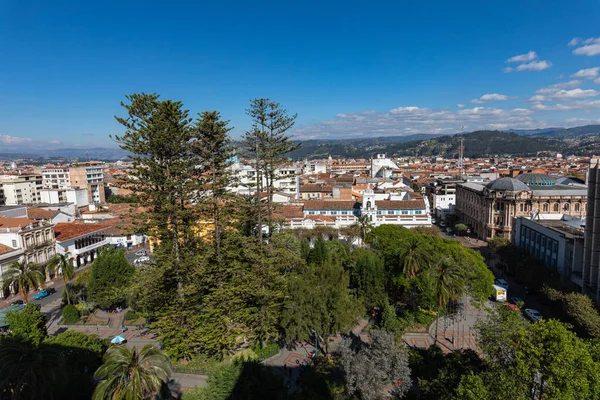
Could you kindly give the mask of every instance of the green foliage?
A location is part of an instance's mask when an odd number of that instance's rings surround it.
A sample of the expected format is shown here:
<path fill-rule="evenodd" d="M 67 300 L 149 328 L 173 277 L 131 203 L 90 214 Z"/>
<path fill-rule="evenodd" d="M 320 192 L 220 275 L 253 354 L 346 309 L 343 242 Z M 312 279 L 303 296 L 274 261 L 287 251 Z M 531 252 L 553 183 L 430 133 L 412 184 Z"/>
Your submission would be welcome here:
<path fill-rule="evenodd" d="M 459 223 L 455 225 L 455 227 L 456 231 L 460 234 L 465 234 L 468 229 L 468 226 L 462 223 Z"/>
<path fill-rule="evenodd" d="M 72 304 L 76 304 L 82 301 L 85 301 L 87 297 L 86 291 L 86 285 L 79 283 L 67 283 L 66 288 L 68 290 L 63 290 L 61 297 L 61 305 Z M 89 269 L 84 272 L 92 272 Z"/>
<path fill-rule="evenodd" d="M 2 273 L 2 290 L 5 294 L 10 287 L 15 287 L 20 294 L 24 302 L 28 302 L 28 295 L 31 289 L 40 287 L 44 280 L 43 267 L 35 264 L 14 261 L 15 262 L 9 265 Z"/>
<path fill-rule="evenodd" d="M 212 370 L 209 374 L 206 387 L 185 393 L 183 397 L 184 400 L 255 400 L 270 399 L 277 400 L 286 398 L 287 391 L 285 385 L 281 376 L 256 361 L 248 360 L 238 358 L 233 359 L 231 363 L 222 364 L 218 367 Z"/>
<path fill-rule="evenodd" d="M 318 265 L 322 265 L 328 260 L 329 256 L 328 248 L 327 243 L 322 237 L 318 237 L 315 241 L 314 246 L 310 251 L 308 259 L 308 262 Z"/>
<path fill-rule="evenodd" d="M 496 252 L 501 248 L 505 247 L 510 245 L 510 241 L 507 238 L 499 237 L 498 236 L 491 239 L 487 241 L 488 247 L 491 251 Z"/>
<path fill-rule="evenodd" d="M 552 288 L 548 286 L 544 286 L 541 293 L 549 300 L 560 307 L 564 314 L 567 320 L 582 328 L 585 335 L 594 338 L 600 338 L 600 315 L 592 299 L 584 294 L 572 292 L 573 293 L 566 293 Z"/>
<path fill-rule="evenodd" d="M 178 363 L 173 366 L 175 372 L 184 373 L 200 374 L 205 375 L 209 374 L 212 369 L 219 365 L 221 361 L 215 357 L 211 357 L 204 354 L 195 354 L 193 358 L 189 360 L 184 363 Z"/>
<path fill-rule="evenodd" d="M 46 322 L 45 316 L 40 311 L 40 307 L 30 303 L 24 309 L 19 312 L 15 311 L 8 312 L 6 318 L 11 331 L 11 335 L 18 340 L 31 343 L 36 346 L 38 345 L 47 337 Z"/>
<path fill-rule="evenodd" d="M 124 302 L 126 297 L 125 292 L 129 285 L 135 269 L 127 260 L 123 249 L 113 247 L 103 250 L 93 264 L 91 270 L 91 274 L 88 286 L 87 285 L 88 298 L 102 307 L 110 307 Z"/>
<path fill-rule="evenodd" d="M 62 310 L 62 321 L 65 323 L 75 323 L 79 321 L 80 319 L 80 314 L 76 307 L 72 305 L 68 304 L 68 305 L 64 306 Z"/>
<path fill-rule="evenodd" d="M 287 341 L 307 340 L 313 336 L 312 332 L 313 328 L 323 337 L 334 334 L 348 328 L 362 312 L 357 300 L 351 297 L 348 289 L 349 281 L 348 275 L 341 265 L 330 262 L 326 262 L 320 265 L 311 263 L 299 272 L 291 274 L 288 279 L 289 294 L 284 304 L 284 308 L 281 317 L 281 325 Z"/>
<path fill-rule="evenodd" d="M 458 386 L 456 387 L 454 396 L 453 397 L 454 400 L 491 400 L 492 398 L 493 389 L 486 386 L 483 380 L 480 376 L 473 373 L 470 373 L 462 376 Z"/>
<path fill-rule="evenodd" d="M 131 310 L 127 310 L 124 317 L 125 321 L 134 321 L 138 318 L 138 314 L 135 311 Z"/>
<path fill-rule="evenodd" d="M 386 296 L 385 291 L 387 277 L 383 259 L 379 253 L 372 250 L 358 249 L 353 251 L 348 262 L 347 268 L 350 276 L 350 286 L 366 308 L 371 308 L 377 306 L 383 301 Z"/>
<path fill-rule="evenodd" d="M 279 344 L 275 342 L 271 341 L 262 346 L 258 343 L 256 343 L 252 350 L 257 354 L 257 359 L 261 360 L 265 360 L 279 353 Z"/>
<path fill-rule="evenodd" d="M 311 248 L 310 247 L 310 243 L 308 239 L 304 237 L 301 241 L 301 255 L 303 259 L 307 262 L 308 262 L 310 255 Z"/>
<path fill-rule="evenodd" d="M 111 194 L 106 199 L 106 203 L 113 204 L 135 204 L 139 203 L 140 200 L 138 196 L 134 194 L 125 195 Z"/>
<path fill-rule="evenodd" d="M 94 400 L 103 400 L 115 398 L 134 399 L 142 399 L 150 397 L 154 393 L 161 393 L 169 381 L 172 373 L 172 368 L 168 358 L 159 350 L 150 345 L 146 345 L 138 351 L 122 346 L 113 346 L 107 350 L 103 358 L 103 363 L 94 374 L 94 378 L 99 381 L 92 398 Z"/>

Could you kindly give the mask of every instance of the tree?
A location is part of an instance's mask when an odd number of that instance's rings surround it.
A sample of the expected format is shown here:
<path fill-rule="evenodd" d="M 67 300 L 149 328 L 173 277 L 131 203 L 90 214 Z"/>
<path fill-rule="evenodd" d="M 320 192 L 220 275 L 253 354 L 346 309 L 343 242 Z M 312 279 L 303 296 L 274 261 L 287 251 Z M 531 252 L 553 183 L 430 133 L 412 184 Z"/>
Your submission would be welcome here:
<path fill-rule="evenodd" d="M 87 290 L 89 300 L 93 301 L 102 307 L 110 307 L 124 302 L 126 297 L 126 291 L 131 281 L 135 269 L 127 260 L 123 249 L 112 247 L 103 250 L 99 255 L 92 265 L 92 271 Z"/>
<path fill-rule="evenodd" d="M 349 276 L 342 266 L 329 261 L 319 265 L 311 264 L 288 276 L 289 292 L 285 302 L 281 317 L 281 325 L 287 342 L 293 342 L 314 338 L 313 330 L 323 337 L 340 332 L 349 327 L 361 313 L 361 308 L 357 301 L 349 295 Z"/>
<path fill-rule="evenodd" d="M 202 205 L 208 206 L 213 224 L 213 235 L 216 255 L 218 260 L 220 256 L 220 250 L 222 235 L 229 221 L 226 219 L 231 217 L 231 212 L 224 212 L 227 204 L 232 197 L 228 189 L 232 182 L 233 176 L 229 168 L 233 154 L 233 148 L 227 133 L 232 129 L 227 126 L 229 121 L 220 120 L 220 113 L 216 111 L 204 111 L 200 116 L 193 129 L 194 143 L 193 151 L 202 162 L 201 193 L 208 193 L 208 202 Z"/>
<path fill-rule="evenodd" d="M 382 257 L 376 252 L 372 250 L 356 249 L 351 255 L 348 267 L 350 275 L 350 285 L 355 291 L 358 298 L 361 299 L 364 305 L 370 308 L 380 305 L 385 296 L 386 282 L 386 273 L 384 263 Z"/>
<path fill-rule="evenodd" d="M 126 399 L 149 399 L 162 391 L 164 386 L 169 382 L 172 372 L 172 368 L 168 357 L 151 345 L 145 345 L 139 352 L 134 348 L 130 350 L 126 347 L 116 346 L 110 347 L 106 352 L 103 358 L 103 363 L 94 374 L 94 378 L 100 381 L 95 390 L 92 399 L 97 400 Z"/>
<path fill-rule="evenodd" d="M 327 261 L 329 256 L 328 248 L 326 241 L 322 237 L 318 237 L 315 241 L 314 246 L 309 253 L 308 262 L 318 265 L 321 265 Z"/>
<path fill-rule="evenodd" d="M 528 323 L 521 318 L 519 314 L 499 307 L 491 313 L 488 319 L 477 326 L 479 340 L 486 364 L 486 369 L 480 376 L 495 398 L 528 399 L 587 399 L 600 397 L 600 386 L 597 381 L 600 377 L 599 364 L 594 361 L 585 342 L 568 329 L 568 326 L 556 320 L 541 320 L 535 323 Z"/>
<path fill-rule="evenodd" d="M 2 290 L 5 292 L 11 287 L 15 287 L 20 294 L 24 302 L 28 302 L 28 294 L 32 288 L 33 289 L 40 287 L 44 280 L 44 276 L 42 269 L 39 265 L 31 264 L 24 261 L 23 262 L 15 261 L 4 271 L 3 276 Z"/>
<path fill-rule="evenodd" d="M 129 189 L 138 195 L 145 212 L 138 214 L 138 227 L 141 232 L 151 235 L 169 255 L 179 261 L 180 257 L 180 247 L 193 240 L 192 224 L 195 223 L 193 210 L 189 205 L 196 195 L 197 183 L 194 178 L 197 173 L 196 166 L 202 164 L 191 151 L 192 133 L 191 120 L 181 101 L 161 100 L 158 94 L 141 93 L 126 96 L 128 103 L 121 102 L 127 113 L 127 117 L 114 117 L 125 129 L 125 134 L 111 136 L 118 142 L 121 148 L 129 152 L 134 163 L 126 182 Z"/>
<path fill-rule="evenodd" d="M 462 235 L 463 234 L 467 232 L 468 228 L 468 226 L 464 224 L 460 223 L 459 223 L 455 225 L 455 228 L 458 233 Z"/>
<path fill-rule="evenodd" d="M 408 276 L 411 279 L 415 278 L 419 271 L 427 269 L 431 259 L 429 250 L 426 245 L 426 243 L 417 237 L 413 236 L 408 239 L 402 246 L 398 256 L 402 272 Z"/>
<path fill-rule="evenodd" d="M 29 303 L 22 311 L 12 311 L 8 312 L 6 318 L 11 331 L 11 335 L 19 340 L 29 342 L 37 346 L 47 337 L 46 322 L 46 318 L 40 311 L 39 306 Z"/>
<path fill-rule="evenodd" d="M 450 300 L 457 300 L 462 293 L 462 284 L 461 279 L 457 265 L 451 258 L 443 257 L 436 265 L 435 269 L 433 270 L 434 288 L 438 301 L 438 315 L 436 319 L 436 330 L 435 343 L 437 343 L 437 335 L 440 310 L 447 305 Z"/>
<path fill-rule="evenodd" d="M 356 349 L 350 339 L 344 339 L 339 350 L 341 368 L 344 372 L 346 392 L 348 396 L 356 396 L 363 400 L 374 400 L 383 398 L 388 385 L 393 386 L 392 390 L 395 398 L 403 398 L 412 386 L 410 369 L 408 365 L 408 355 L 405 349 L 399 349 L 396 345 L 392 334 L 379 331 L 371 331 L 369 343 L 361 342 Z"/>
<path fill-rule="evenodd" d="M 48 261 L 47 266 L 48 269 L 57 273 L 62 274 L 63 280 L 65 284 L 65 289 L 68 304 L 71 304 L 69 293 L 68 282 L 73 279 L 74 275 L 74 270 L 73 265 L 71 261 L 70 253 L 68 252 L 62 254 L 56 254 Z"/>
<path fill-rule="evenodd" d="M 256 192 L 257 222 L 257 236 L 262 238 L 263 218 L 264 212 L 260 197 L 263 188 L 266 189 L 266 221 L 268 228 L 268 236 L 272 235 L 273 229 L 273 215 L 274 205 L 273 200 L 274 182 L 280 179 L 278 168 L 288 161 L 285 156 L 300 146 L 292 141 L 287 133 L 294 125 L 298 114 L 290 115 L 277 103 L 265 98 L 259 98 L 251 101 L 250 108 L 246 111 L 252 120 L 252 127 L 244 135 L 244 147 L 246 156 L 254 161 L 256 180 L 255 188 Z"/>
<path fill-rule="evenodd" d="M 362 215 L 358 217 L 357 216 L 356 222 L 354 225 L 356 230 L 358 231 L 360 236 L 361 242 L 363 244 L 365 243 L 366 235 L 373 229 L 373 225 L 368 215 Z"/>
<path fill-rule="evenodd" d="M 68 380 L 68 375 L 65 370 L 64 358 L 59 350 L 50 346 L 36 344 L 28 340 L 23 340 L 17 336 L 11 335 L 0 340 L 0 398 L 25 400 L 48 399 L 61 399 L 65 398 L 61 392 Z"/>

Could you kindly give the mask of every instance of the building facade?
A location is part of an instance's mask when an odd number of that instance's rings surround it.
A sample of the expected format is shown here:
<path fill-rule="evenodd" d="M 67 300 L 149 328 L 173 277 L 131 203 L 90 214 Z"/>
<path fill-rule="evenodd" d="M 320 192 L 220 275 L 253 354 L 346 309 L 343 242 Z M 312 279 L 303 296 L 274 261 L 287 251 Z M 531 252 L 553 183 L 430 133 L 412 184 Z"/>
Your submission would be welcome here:
<path fill-rule="evenodd" d="M 16 174 L 14 175 L 6 175 L 0 176 L 0 185 L 2 188 L 4 204 L 0 204 L 1 205 L 11 205 L 34 204 L 42 202 L 40 192 L 43 188 L 42 183 L 42 176 L 35 174 Z"/>
<path fill-rule="evenodd" d="M 25 262 L 39 264 L 45 264 L 55 253 L 55 238 L 53 228 L 51 223 L 44 221 L 38 221 L 26 218 L 0 218 L 0 244 L 15 249 L 22 249 Z"/>
<path fill-rule="evenodd" d="M 104 233 L 111 225 L 97 224 L 73 223 L 58 223 L 54 228 L 56 236 L 56 252 L 59 254 L 69 253 L 75 268 L 93 262 L 103 248 L 110 245 L 110 242 Z"/>
<path fill-rule="evenodd" d="M 87 190 L 89 203 L 105 203 L 104 177 L 102 168 L 103 164 L 99 162 L 88 162 L 76 167 L 70 167 L 69 172 L 71 187 L 74 188 L 82 188 Z"/>
<path fill-rule="evenodd" d="M 600 266 L 600 159 L 594 158 L 590 160 L 587 182 L 588 188 L 587 210 L 586 217 L 584 246 L 583 263 L 583 277 L 584 291 L 588 292 L 600 300 L 600 276 L 599 272 Z"/>
<path fill-rule="evenodd" d="M 578 218 L 567 218 L 556 220 L 534 220 L 524 217 L 514 218 L 511 242 L 515 245 L 525 249 L 531 254 L 542 261 L 546 267 L 555 270 L 582 288 L 583 284 L 582 275 L 584 240 L 584 231 L 581 226 L 583 221 Z"/>
<path fill-rule="evenodd" d="M 512 228 L 512 219 L 521 216 L 529 216 L 535 219 L 555 219 L 554 215 L 565 215 L 581 217 L 585 214 L 588 190 L 585 185 L 572 184 L 568 185 L 558 184 L 553 178 L 542 174 L 528 173 L 520 175 L 516 178 L 500 178 L 485 184 L 469 182 L 457 185 L 456 198 L 456 212 L 458 220 L 470 226 L 478 237 L 485 240 L 499 236 L 509 238 Z"/>
<path fill-rule="evenodd" d="M 43 187 L 45 189 L 67 189 L 71 187 L 71 183 L 69 175 L 69 167 L 51 166 L 47 166 L 41 170 Z"/>

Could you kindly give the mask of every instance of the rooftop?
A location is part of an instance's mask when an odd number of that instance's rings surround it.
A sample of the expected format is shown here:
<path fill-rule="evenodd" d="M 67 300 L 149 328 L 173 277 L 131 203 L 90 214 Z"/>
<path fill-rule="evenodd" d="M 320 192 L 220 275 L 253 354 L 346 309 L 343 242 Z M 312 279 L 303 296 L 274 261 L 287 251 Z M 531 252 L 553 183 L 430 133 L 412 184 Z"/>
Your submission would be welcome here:
<path fill-rule="evenodd" d="M 498 191 L 511 191 L 515 192 L 526 191 L 532 190 L 524 183 L 519 180 L 514 178 L 504 177 L 505 178 L 500 178 L 490 182 L 486 186 L 488 189 Z"/>
<path fill-rule="evenodd" d="M 60 242 L 87 235 L 93 233 L 102 231 L 110 227 L 112 225 L 100 224 L 87 224 L 65 223 L 58 223 L 54 228 L 56 240 Z"/>
<path fill-rule="evenodd" d="M 346 201 L 332 200 L 305 200 L 304 203 L 304 210 L 347 210 L 356 209 L 360 208 L 360 203 L 350 200 Z"/>
<path fill-rule="evenodd" d="M 37 223 L 37 221 L 32 219 L 24 218 L 10 218 L 0 217 L 0 229 L 5 228 L 11 228 L 24 227 L 28 225 L 33 223 Z"/>
<path fill-rule="evenodd" d="M 518 175 L 514 178 L 531 187 L 551 187 L 557 184 L 556 180 L 549 176 L 545 174 L 537 173 L 526 173 Z"/>
<path fill-rule="evenodd" d="M 8 253 L 12 251 L 17 250 L 10 247 L 0 243 L 0 255 Z"/>
<path fill-rule="evenodd" d="M 31 208 L 27 210 L 27 214 L 29 218 L 37 220 L 47 219 L 51 219 L 55 217 L 56 215 L 60 213 L 60 211 L 58 210 L 49 210 L 41 208 Z"/>

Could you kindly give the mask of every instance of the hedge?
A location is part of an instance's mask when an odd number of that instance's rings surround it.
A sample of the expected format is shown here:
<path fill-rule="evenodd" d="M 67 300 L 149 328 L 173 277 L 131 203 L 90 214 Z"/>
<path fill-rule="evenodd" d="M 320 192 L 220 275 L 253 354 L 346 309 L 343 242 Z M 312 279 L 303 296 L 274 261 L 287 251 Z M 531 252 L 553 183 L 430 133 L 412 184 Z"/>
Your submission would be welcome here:
<path fill-rule="evenodd" d="M 64 323 L 75 323 L 79 321 L 80 319 L 80 314 L 76 307 L 70 304 L 63 307 L 62 312 L 62 318 Z"/>

